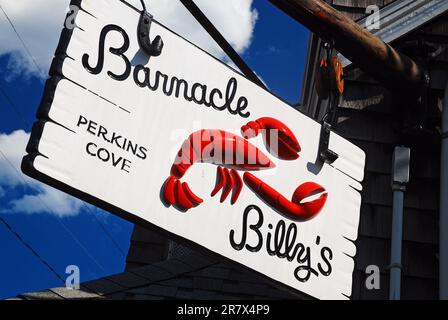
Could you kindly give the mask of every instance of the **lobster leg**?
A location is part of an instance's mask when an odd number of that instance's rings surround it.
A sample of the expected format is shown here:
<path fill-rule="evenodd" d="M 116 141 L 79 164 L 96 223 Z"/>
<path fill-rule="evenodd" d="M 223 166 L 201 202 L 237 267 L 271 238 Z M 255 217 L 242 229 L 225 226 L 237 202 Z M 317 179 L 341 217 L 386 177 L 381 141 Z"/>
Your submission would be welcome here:
<path fill-rule="evenodd" d="M 211 194 L 212 197 L 216 195 L 223 188 L 223 192 L 220 199 L 220 202 L 224 202 L 232 190 L 231 204 L 233 205 L 237 200 L 241 192 L 243 186 L 243 182 L 237 171 L 234 169 L 229 170 L 229 169 L 218 166 L 217 169 L 217 182 L 215 187 Z"/>
<path fill-rule="evenodd" d="M 236 170 L 232 168 L 231 172 L 235 185 L 232 195 L 231 202 L 232 205 L 236 202 L 241 192 L 243 186 L 243 182 L 240 176 Z"/>
<path fill-rule="evenodd" d="M 221 196 L 220 201 L 221 203 L 225 201 L 227 197 L 230 193 L 233 188 L 234 184 L 234 181 L 228 169 L 227 168 L 223 168 L 224 171 L 226 182 L 225 186 L 224 184 L 223 192 Z"/>
<path fill-rule="evenodd" d="M 161 194 L 163 202 L 168 206 L 172 205 L 183 211 L 186 211 L 202 203 L 203 199 L 195 195 L 186 182 L 182 182 L 173 175 L 170 175 L 163 185 Z M 216 195 L 222 188 L 223 192 L 220 199 L 220 202 L 224 202 L 232 191 L 231 203 L 233 205 L 237 200 L 242 189 L 243 183 L 241 178 L 235 169 L 230 170 L 219 166 L 217 168 L 217 184 L 212 192 L 211 196 Z"/>
<path fill-rule="evenodd" d="M 226 177 L 224 174 L 223 168 L 220 166 L 218 166 L 217 169 L 217 183 L 211 194 L 212 197 L 216 195 L 223 187 L 226 182 Z"/>

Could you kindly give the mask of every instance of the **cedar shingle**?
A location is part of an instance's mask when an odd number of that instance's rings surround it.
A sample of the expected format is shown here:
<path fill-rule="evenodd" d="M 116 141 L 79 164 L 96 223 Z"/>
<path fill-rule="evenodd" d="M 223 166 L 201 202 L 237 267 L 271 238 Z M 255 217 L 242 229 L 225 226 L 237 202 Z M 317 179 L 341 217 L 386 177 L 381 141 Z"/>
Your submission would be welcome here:
<path fill-rule="evenodd" d="M 151 282 L 147 279 L 143 277 L 139 276 L 134 273 L 128 272 L 123 272 L 125 273 L 116 274 L 105 278 L 123 287 L 128 288 L 142 286 Z"/>
<path fill-rule="evenodd" d="M 105 278 L 85 282 L 81 285 L 92 291 L 100 295 L 104 295 L 113 293 L 121 291 L 123 291 L 125 288 Z"/>
<path fill-rule="evenodd" d="M 173 275 L 169 272 L 165 270 L 158 267 L 156 267 L 152 265 L 148 265 L 143 267 L 131 270 L 130 272 L 142 277 L 143 277 L 153 282 L 158 281 L 165 280 L 171 278 Z"/>
<path fill-rule="evenodd" d="M 136 288 L 126 291 L 128 292 L 137 295 L 149 295 L 159 297 L 172 297 L 176 296 L 177 291 L 177 287 L 173 286 L 164 286 L 156 284 L 151 285 L 140 288 Z"/>

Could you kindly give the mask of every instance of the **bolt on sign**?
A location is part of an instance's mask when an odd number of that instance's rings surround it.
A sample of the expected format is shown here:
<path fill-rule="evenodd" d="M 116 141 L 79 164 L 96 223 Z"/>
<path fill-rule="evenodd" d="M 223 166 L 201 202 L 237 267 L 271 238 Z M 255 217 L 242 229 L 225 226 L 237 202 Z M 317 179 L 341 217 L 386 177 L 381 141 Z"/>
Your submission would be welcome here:
<path fill-rule="evenodd" d="M 79 198 L 127 219 L 165 233 L 174 239 L 221 255 L 285 285 L 319 299 L 342 299 L 350 297 L 361 200 L 360 191 L 364 173 L 365 153 L 358 148 L 331 131 L 328 147 L 340 157 L 330 164 L 317 161 L 322 126 L 156 21 L 148 20 L 141 10 L 122 0 L 78 0 L 71 3 L 81 7 L 75 19 L 75 28 L 63 30 L 50 71 L 50 75 L 22 165 L 22 170 L 28 175 Z M 143 22 L 145 28 L 146 32 L 137 31 Z M 148 51 L 138 44 L 146 41 Z"/>

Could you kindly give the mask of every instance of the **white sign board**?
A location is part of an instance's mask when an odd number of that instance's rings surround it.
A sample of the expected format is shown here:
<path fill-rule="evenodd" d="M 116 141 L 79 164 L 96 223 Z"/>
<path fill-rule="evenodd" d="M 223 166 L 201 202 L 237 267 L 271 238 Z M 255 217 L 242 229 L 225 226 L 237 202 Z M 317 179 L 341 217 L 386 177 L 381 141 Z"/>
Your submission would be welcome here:
<path fill-rule="evenodd" d="M 150 39 L 159 34 L 165 44 L 160 56 L 150 58 L 138 47 L 137 30 L 141 11 L 120 0 L 83 0 L 75 21 L 77 28 L 63 31 L 42 102 L 22 166 L 26 174 L 91 203 L 135 222 L 157 227 L 190 244 L 194 243 L 293 288 L 319 299 L 343 299 L 351 296 L 352 276 L 361 200 L 360 192 L 364 169 L 365 153 L 333 132 L 328 145 L 340 156 L 332 165 L 316 163 L 321 126 L 186 40 L 155 21 L 150 30 Z M 177 152 L 190 143 L 194 132 L 228 134 L 224 140 L 233 142 L 238 154 L 250 158 L 247 147 L 255 148 L 261 157 L 253 166 L 242 165 L 233 158 L 220 162 L 215 159 L 220 147 L 216 140 L 201 147 L 213 147 L 211 158 L 196 154 L 184 155 Z M 249 123 L 247 128 L 277 129 L 280 140 L 277 151 L 263 140 L 263 133 L 246 140 L 239 129 Z M 210 193 L 217 186 L 223 188 L 213 198 Z M 261 159 L 270 163 L 262 165 Z"/>

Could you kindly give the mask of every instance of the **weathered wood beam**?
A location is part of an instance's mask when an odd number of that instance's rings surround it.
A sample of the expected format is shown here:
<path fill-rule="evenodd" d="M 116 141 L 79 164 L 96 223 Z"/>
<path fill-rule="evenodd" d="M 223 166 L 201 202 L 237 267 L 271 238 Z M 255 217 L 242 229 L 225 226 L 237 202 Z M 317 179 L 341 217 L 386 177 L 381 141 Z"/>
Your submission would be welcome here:
<path fill-rule="evenodd" d="M 410 90 L 418 88 L 422 84 L 423 72 L 416 62 L 404 55 L 398 52 L 393 48 L 346 16 L 323 1 L 319 0 L 271 0 L 269 1 L 316 34 L 325 39 L 334 41 L 335 49 L 341 53 L 364 71 L 386 86 L 392 89 Z"/>

